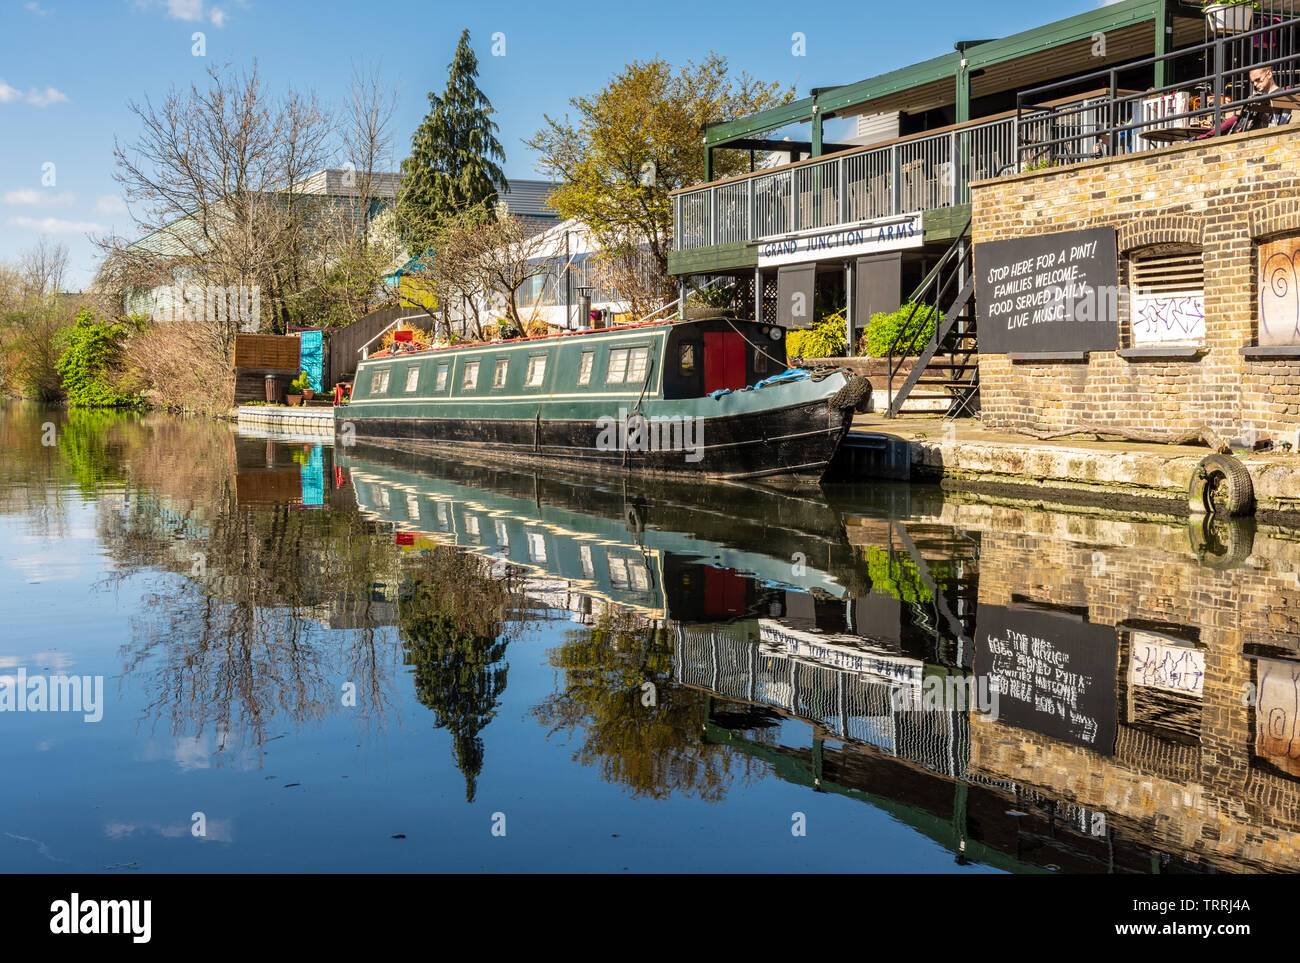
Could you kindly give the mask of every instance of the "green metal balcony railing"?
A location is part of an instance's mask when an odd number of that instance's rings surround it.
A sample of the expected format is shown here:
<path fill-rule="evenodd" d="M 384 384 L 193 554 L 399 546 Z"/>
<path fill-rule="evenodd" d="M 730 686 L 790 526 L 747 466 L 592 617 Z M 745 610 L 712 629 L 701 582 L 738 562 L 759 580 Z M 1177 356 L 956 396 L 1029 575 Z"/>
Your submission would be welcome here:
<path fill-rule="evenodd" d="M 778 237 L 806 230 L 818 230 L 968 203 L 970 181 L 995 176 L 1015 164 L 1014 116 L 896 141 L 887 145 L 842 152 L 820 159 L 753 174 L 675 195 L 675 245 L 678 251 Z"/>

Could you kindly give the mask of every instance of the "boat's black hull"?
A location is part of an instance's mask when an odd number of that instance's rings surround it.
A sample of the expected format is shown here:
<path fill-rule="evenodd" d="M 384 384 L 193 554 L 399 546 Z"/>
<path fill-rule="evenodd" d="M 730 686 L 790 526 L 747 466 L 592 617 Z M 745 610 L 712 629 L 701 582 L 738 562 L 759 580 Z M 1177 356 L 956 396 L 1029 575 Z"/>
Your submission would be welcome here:
<path fill-rule="evenodd" d="M 600 444 L 600 429 L 590 420 L 523 420 L 472 418 L 457 419 L 360 417 L 351 420 L 345 407 L 336 416 L 338 443 L 345 446 L 351 440 L 397 444 L 410 449 L 443 453 L 470 452 L 479 457 L 519 464 L 580 466 L 606 471 L 679 477 L 750 478 L 778 475 L 822 476 L 851 424 L 853 409 L 832 407 L 824 397 L 798 404 L 706 419 L 699 448 L 641 451 L 625 446 L 608 449 Z"/>

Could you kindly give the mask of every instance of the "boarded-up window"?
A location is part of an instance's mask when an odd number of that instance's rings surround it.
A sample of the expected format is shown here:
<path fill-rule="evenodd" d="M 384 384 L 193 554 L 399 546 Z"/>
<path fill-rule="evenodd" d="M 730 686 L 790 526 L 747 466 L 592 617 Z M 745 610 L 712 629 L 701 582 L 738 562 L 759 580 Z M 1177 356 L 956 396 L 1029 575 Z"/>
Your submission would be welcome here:
<path fill-rule="evenodd" d="M 1259 287 L 1258 296 L 1259 318 L 1258 343 L 1262 345 L 1300 345 L 1300 237 L 1288 237 L 1260 243 L 1258 254 L 1258 271 Z"/>
<path fill-rule="evenodd" d="M 1168 254 L 1138 255 L 1131 258 L 1131 325 L 1133 346 L 1137 347 L 1170 344 L 1199 344 L 1204 342 L 1204 274 L 1202 254 L 1197 251 Z"/>

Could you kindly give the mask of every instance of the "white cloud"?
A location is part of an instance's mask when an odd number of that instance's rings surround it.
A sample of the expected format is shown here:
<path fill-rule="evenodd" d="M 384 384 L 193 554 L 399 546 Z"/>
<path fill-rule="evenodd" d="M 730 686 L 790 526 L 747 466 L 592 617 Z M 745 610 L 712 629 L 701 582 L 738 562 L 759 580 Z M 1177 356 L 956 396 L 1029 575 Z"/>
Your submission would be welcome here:
<path fill-rule="evenodd" d="M 166 0 L 166 5 L 168 9 L 168 15 L 174 19 L 189 21 L 195 21 L 203 19 L 203 0 Z"/>
<path fill-rule="evenodd" d="M 39 219 L 24 216 L 9 219 L 8 224 L 12 226 L 29 229 L 48 234 L 74 234 L 101 233 L 107 231 L 106 227 L 95 222 L 83 221 L 71 221 L 50 217 Z"/>
<path fill-rule="evenodd" d="M 45 107 L 57 102 L 68 102 L 68 96 L 52 86 L 46 86 L 44 91 L 39 91 L 34 88 L 28 91 L 25 99 L 29 103 L 39 107 Z"/>
<path fill-rule="evenodd" d="M 205 0 L 162 0 L 162 4 L 166 9 L 169 18 L 189 22 L 198 22 L 209 21 L 219 29 L 225 25 L 227 14 L 224 8 L 207 6 Z M 137 6 L 148 7 L 148 0 L 138 0 Z"/>
<path fill-rule="evenodd" d="M 38 16 L 46 16 L 53 11 L 44 9 L 36 2 L 32 1 L 25 4 L 25 8 Z"/>
<path fill-rule="evenodd" d="M 69 99 L 67 95 L 53 87 L 48 85 L 42 90 L 35 88 L 30 88 L 25 94 L 20 90 L 7 84 L 4 79 L 0 77 L 0 103 L 13 103 L 21 100 L 38 107 L 45 107 L 57 102 L 67 102 Z"/>
<path fill-rule="evenodd" d="M 11 205 L 37 206 L 46 205 L 59 205 L 72 204 L 76 196 L 70 192 L 54 193 L 28 188 L 6 191 L 0 198 L 0 203 Z"/>
<path fill-rule="evenodd" d="M 123 199 L 115 195 L 102 195 L 97 199 L 95 207 L 96 213 L 109 215 L 123 213 L 127 213 L 127 207 Z"/>

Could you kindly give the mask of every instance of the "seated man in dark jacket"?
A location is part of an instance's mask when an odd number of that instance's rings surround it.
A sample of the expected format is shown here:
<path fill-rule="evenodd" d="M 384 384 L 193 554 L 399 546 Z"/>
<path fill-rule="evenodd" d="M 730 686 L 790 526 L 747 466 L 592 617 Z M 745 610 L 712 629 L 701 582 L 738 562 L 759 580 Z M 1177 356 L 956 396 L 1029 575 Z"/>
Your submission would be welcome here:
<path fill-rule="evenodd" d="M 1246 104 L 1235 113 L 1224 117 L 1216 132 L 1211 124 L 1209 129 L 1195 139 L 1199 140 L 1217 135 L 1223 135 L 1284 125 L 1292 121 L 1292 111 L 1284 107 L 1275 107 L 1270 100 L 1259 100 Z M 1249 72 L 1254 97 L 1262 97 L 1280 90 L 1270 67 L 1260 67 Z"/>

